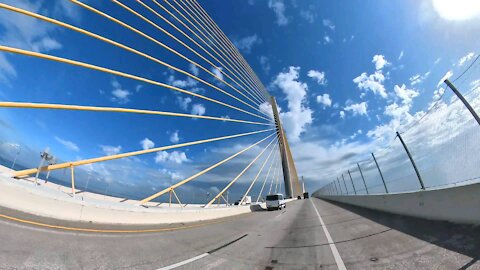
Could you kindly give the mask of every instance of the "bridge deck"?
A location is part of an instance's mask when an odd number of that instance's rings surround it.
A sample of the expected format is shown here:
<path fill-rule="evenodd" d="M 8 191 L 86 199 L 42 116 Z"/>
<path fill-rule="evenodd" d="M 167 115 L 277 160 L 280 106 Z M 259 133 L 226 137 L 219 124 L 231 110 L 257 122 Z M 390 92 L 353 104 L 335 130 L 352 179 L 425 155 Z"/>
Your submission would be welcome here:
<path fill-rule="evenodd" d="M 337 264 L 314 207 L 318 210 L 328 230 L 343 261 L 348 269 L 480 269 L 480 230 L 471 227 L 402 217 L 323 201 L 316 199 L 293 201 L 283 211 L 257 212 L 224 220 L 219 223 L 185 229 L 180 225 L 169 225 L 170 231 L 132 234 L 91 233 L 49 229 L 0 218 L 0 268 L 119 269 L 156 269 L 178 263 L 192 258 L 197 259 L 178 267 L 182 269 L 301 269 L 309 268 L 337 269 Z M 13 211 L 6 212 L 0 209 L 0 213 L 27 219 L 34 219 Z M 43 223 L 53 223 L 52 219 L 37 220 Z"/>

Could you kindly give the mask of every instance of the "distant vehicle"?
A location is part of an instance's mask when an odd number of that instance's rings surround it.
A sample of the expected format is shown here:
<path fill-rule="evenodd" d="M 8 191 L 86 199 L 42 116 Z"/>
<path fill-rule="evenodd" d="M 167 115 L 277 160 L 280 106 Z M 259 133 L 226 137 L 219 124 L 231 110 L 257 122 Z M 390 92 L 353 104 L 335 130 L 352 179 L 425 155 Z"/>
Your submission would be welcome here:
<path fill-rule="evenodd" d="M 242 205 L 252 204 L 250 203 L 252 203 L 251 196 L 245 196 L 245 199 L 243 200 Z M 241 199 L 236 201 L 235 200 L 234 205 L 239 205 L 241 201 Z"/>
<path fill-rule="evenodd" d="M 303 195 L 304 199 L 308 199 L 309 197 L 309 193 L 308 192 L 304 192 Z"/>
<path fill-rule="evenodd" d="M 267 195 L 266 198 L 266 206 L 268 211 L 275 209 L 279 210 L 283 207 L 284 208 L 286 208 L 286 204 L 283 194 L 278 193 L 280 194 L 275 194 Z"/>

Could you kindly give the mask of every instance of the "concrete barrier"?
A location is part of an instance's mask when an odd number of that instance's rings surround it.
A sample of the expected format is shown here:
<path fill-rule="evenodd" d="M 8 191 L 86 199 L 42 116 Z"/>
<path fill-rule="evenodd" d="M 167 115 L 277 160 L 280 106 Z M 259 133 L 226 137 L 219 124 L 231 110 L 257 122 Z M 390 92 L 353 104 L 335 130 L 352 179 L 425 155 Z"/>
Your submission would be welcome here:
<path fill-rule="evenodd" d="M 168 202 L 161 205 L 153 202 L 145 205 L 149 207 L 140 206 L 138 201 L 131 200 L 123 202 L 124 200 L 120 198 L 107 197 L 103 199 L 100 195 L 83 192 L 74 198 L 69 193 L 65 192 L 65 188 L 60 186 L 54 188 L 54 184 L 35 186 L 32 182 L 10 178 L 8 174 L 0 174 L 0 206 L 39 216 L 69 221 L 103 224 L 142 225 L 165 224 L 194 222 L 217 219 L 256 211 L 249 206 L 234 206 L 226 207 L 224 203 L 219 208 L 215 205 L 209 208 L 204 208 L 200 205 L 189 205 L 183 208 L 176 204 L 172 204 L 172 207 L 168 207 Z"/>
<path fill-rule="evenodd" d="M 330 196 L 314 194 L 315 197 L 327 200 L 378 210 L 385 212 L 434 220 L 451 221 L 449 222 L 468 224 L 480 224 L 480 183 L 476 183 L 468 185 L 422 191 L 399 193 L 380 195 L 358 195 Z"/>

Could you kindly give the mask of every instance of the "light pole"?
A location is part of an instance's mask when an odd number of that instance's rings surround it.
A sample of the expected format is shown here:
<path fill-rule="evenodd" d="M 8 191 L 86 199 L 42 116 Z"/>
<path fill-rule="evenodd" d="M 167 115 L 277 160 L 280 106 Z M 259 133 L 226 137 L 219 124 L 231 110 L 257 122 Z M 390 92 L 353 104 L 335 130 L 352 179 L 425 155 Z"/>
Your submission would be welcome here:
<path fill-rule="evenodd" d="M 48 146 L 44 151 L 40 153 L 41 160 L 38 168 L 37 171 L 35 178 L 35 185 L 39 184 L 37 183 L 39 174 L 45 161 L 50 161 L 54 159 L 54 157 L 48 153 L 49 149 Z"/>
<path fill-rule="evenodd" d="M 14 145 L 16 146 L 14 146 L 17 151 L 16 150 L 16 154 L 14 160 L 12 164 L 11 169 L 13 169 L 16 163 L 18 157 L 20 153 L 20 145 L 16 144 Z"/>

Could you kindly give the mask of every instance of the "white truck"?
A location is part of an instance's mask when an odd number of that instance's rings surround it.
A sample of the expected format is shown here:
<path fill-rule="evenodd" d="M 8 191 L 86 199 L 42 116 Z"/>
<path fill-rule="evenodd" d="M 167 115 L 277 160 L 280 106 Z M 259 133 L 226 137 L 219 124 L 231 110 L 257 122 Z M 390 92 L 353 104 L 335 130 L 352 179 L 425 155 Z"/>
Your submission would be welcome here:
<path fill-rule="evenodd" d="M 266 206 L 268 211 L 275 209 L 279 210 L 283 208 L 286 208 L 286 204 L 283 194 L 277 193 L 279 194 L 271 194 L 266 196 Z"/>

